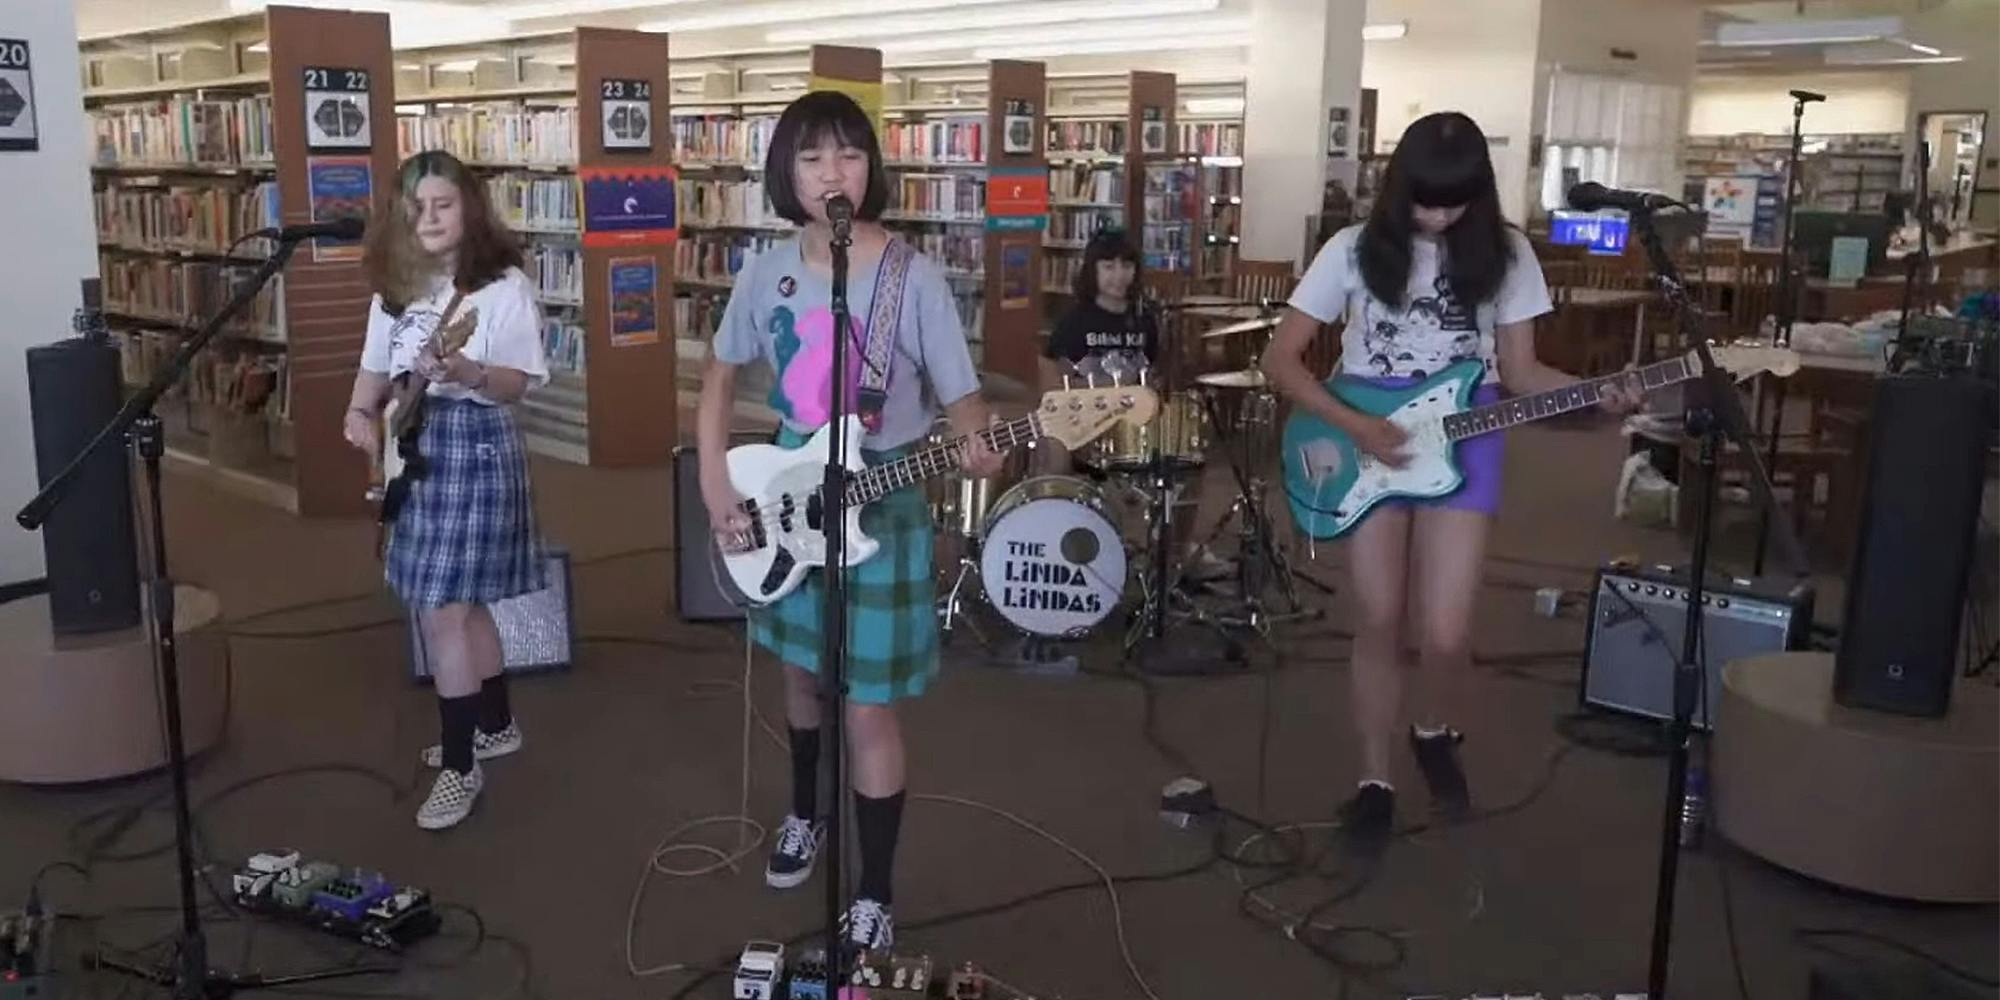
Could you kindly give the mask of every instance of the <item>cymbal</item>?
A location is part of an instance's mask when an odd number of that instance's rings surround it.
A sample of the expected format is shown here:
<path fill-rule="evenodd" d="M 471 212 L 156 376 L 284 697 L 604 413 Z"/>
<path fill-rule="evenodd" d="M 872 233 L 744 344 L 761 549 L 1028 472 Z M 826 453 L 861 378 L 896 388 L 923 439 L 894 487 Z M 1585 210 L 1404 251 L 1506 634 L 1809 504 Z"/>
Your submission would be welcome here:
<path fill-rule="evenodd" d="M 1203 385 L 1215 388 L 1245 390 L 1262 389 L 1268 387 L 1268 379 L 1261 370 L 1255 368 L 1235 371 L 1207 373 L 1197 376 L 1196 381 Z"/>
<path fill-rule="evenodd" d="M 1275 315 L 1226 325 L 1201 332 L 1200 339 L 1213 339 L 1272 329 L 1280 322 Z"/>
<path fill-rule="evenodd" d="M 1180 308 L 1222 306 L 1255 306 L 1257 303 L 1228 296 L 1205 294 L 1194 294 L 1184 296 L 1169 306 L 1169 308 Z"/>

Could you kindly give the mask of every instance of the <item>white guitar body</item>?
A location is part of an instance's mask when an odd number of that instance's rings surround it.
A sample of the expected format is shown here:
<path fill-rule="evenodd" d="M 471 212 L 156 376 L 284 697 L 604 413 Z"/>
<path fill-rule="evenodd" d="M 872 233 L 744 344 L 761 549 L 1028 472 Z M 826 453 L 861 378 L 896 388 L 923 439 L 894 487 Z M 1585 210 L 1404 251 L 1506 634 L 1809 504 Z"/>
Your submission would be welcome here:
<path fill-rule="evenodd" d="M 810 569 L 827 565 L 827 544 L 820 527 L 817 498 L 831 450 L 829 425 L 818 430 L 800 447 L 793 449 L 761 444 L 736 446 L 728 451 L 726 458 L 730 482 L 741 496 L 761 499 L 753 516 L 753 533 L 760 533 L 759 544 L 744 552 L 727 554 L 722 563 L 736 586 L 747 598 L 760 605 L 772 603 L 794 590 Z M 860 529 L 861 504 L 853 504 L 846 512 L 846 547 L 843 563 L 850 566 L 865 561 L 878 552 L 879 544 Z M 858 417 L 848 416 L 846 423 L 844 467 L 854 474 L 864 470 L 860 445 L 865 431 Z"/>

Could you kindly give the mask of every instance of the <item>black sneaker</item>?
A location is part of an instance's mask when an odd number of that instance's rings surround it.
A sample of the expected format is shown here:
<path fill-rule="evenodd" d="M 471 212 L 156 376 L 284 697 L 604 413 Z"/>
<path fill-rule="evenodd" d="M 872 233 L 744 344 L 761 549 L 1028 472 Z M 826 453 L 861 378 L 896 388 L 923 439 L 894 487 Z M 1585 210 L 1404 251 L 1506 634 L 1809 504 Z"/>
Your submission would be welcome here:
<path fill-rule="evenodd" d="M 1385 848 L 1393 835 L 1395 795 L 1393 789 L 1381 784 L 1369 782 L 1362 784 L 1354 796 L 1339 809 L 1337 814 L 1343 838 L 1358 851 L 1369 854 L 1378 854 Z"/>
<path fill-rule="evenodd" d="M 806 882 L 812 875 L 823 828 L 800 817 L 788 815 L 777 832 L 775 846 L 767 864 L 766 881 L 771 888 L 788 889 Z"/>
<path fill-rule="evenodd" d="M 1420 736 L 1413 726 L 1410 733 L 1410 741 L 1414 754 L 1431 793 L 1434 809 L 1445 820 L 1455 822 L 1464 820 L 1470 814 L 1470 801 L 1467 780 L 1459 759 L 1458 746 L 1464 741 L 1463 733 L 1447 727 L 1442 733 Z"/>

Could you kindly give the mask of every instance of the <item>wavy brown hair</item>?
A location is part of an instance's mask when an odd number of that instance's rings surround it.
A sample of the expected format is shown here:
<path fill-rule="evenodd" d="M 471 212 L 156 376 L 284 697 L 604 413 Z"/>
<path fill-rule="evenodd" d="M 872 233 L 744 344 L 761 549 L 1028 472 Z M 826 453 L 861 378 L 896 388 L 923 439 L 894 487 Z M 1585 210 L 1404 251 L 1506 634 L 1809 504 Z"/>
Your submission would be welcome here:
<path fill-rule="evenodd" d="M 498 279 L 511 267 L 521 267 L 524 260 L 518 238 L 493 214 L 484 183 L 456 158 L 439 150 L 414 154 L 399 167 L 394 189 L 383 193 L 368 227 L 363 265 L 371 290 L 382 296 L 385 311 L 396 317 L 413 301 L 426 297 L 438 269 L 436 260 L 423 249 L 415 234 L 415 199 L 418 182 L 427 177 L 441 177 L 459 190 L 463 230 L 453 282 L 458 291 L 470 293 Z"/>

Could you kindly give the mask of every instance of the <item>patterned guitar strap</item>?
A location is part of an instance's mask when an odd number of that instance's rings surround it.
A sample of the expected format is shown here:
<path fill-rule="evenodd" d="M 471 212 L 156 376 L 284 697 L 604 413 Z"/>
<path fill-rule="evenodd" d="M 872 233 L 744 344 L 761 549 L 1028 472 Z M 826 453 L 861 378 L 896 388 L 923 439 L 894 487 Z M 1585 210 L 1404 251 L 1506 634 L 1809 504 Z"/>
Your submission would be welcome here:
<path fill-rule="evenodd" d="M 895 334 L 899 324 L 909 266 L 915 252 L 906 242 L 892 237 L 887 241 L 878 267 L 869 317 L 868 334 L 863 352 L 864 362 L 860 375 L 856 411 L 868 431 L 872 433 L 880 430 L 891 366 Z"/>

